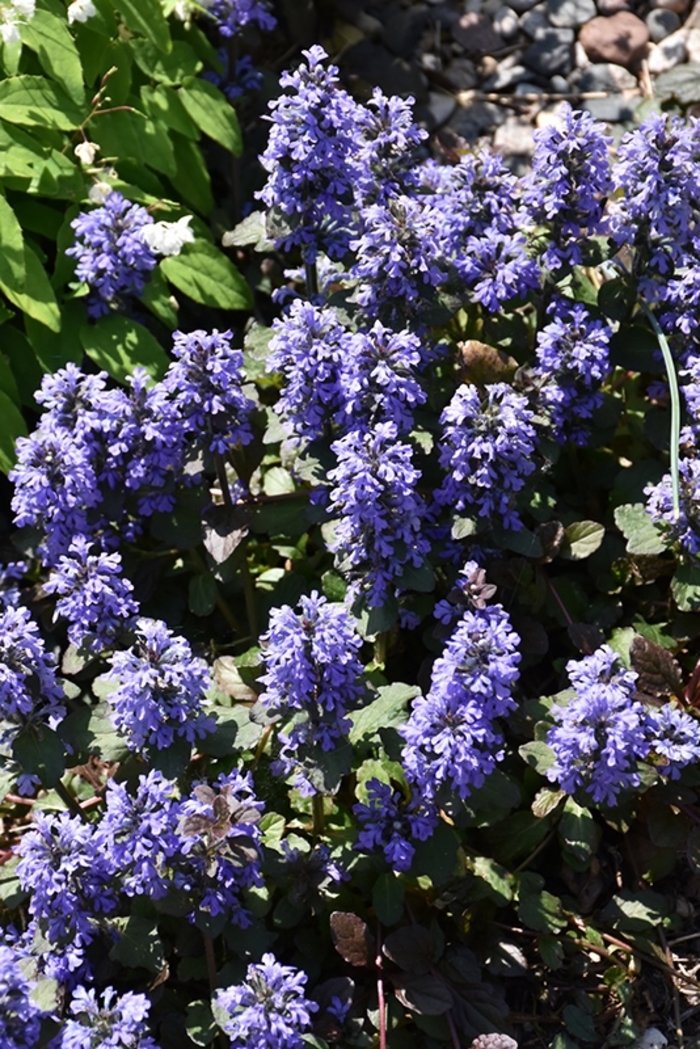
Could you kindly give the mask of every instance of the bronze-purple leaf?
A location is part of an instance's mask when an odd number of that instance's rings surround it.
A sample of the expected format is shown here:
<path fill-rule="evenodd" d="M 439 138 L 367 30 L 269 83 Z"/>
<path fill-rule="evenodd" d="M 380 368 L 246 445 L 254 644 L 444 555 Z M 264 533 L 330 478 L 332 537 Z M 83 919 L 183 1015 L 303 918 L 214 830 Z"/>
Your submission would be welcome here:
<path fill-rule="evenodd" d="M 372 963 L 376 952 L 375 943 L 366 923 L 358 916 L 350 912 L 342 912 L 336 911 L 330 915 L 330 929 L 335 949 L 346 962 L 354 966 L 367 966 Z"/>

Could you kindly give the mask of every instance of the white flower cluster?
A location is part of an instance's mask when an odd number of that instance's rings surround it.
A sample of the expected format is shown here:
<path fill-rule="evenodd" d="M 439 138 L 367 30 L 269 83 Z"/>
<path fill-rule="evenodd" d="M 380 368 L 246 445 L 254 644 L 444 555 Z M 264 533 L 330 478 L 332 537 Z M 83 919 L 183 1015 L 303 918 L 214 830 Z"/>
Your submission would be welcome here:
<path fill-rule="evenodd" d="M 96 14 L 96 8 L 92 0 L 74 0 L 69 5 L 67 12 L 67 16 L 69 24 L 76 22 L 85 23 L 88 19 Z"/>
<path fill-rule="evenodd" d="M 184 244 L 194 242 L 194 232 L 188 227 L 193 217 L 188 215 L 174 222 L 161 221 L 144 227 L 140 233 L 141 240 L 156 254 L 160 254 L 164 256 L 171 256 L 179 254 Z"/>
<path fill-rule="evenodd" d="M 0 36 L 4 44 L 9 45 L 19 43 L 22 39 L 17 25 L 21 22 L 28 22 L 33 18 L 35 11 L 35 0 L 13 0 L 8 4 L 3 4 L 0 8 Z"/>

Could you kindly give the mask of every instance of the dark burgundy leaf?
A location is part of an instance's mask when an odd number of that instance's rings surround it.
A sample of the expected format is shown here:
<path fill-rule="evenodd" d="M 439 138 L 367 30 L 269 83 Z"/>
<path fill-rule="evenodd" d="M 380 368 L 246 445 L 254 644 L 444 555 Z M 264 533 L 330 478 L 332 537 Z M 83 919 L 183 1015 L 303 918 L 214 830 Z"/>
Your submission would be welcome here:
<path fill-rule="evenodd" d="M 680 667 L 672 655 L 658 644 L 647 638 L 638 635 L 633 639 L 630 649 L 631 666 L 638 674 L 637 688 L 642 692 L 655 697 L 674 695 L 682 698 L 682 676 Z"/>
<path fill-rule="evenodd" d="M 226 561 L 248 535 L 251 512 L 250 507 L 244 505 L 235 506 L 215 505 L 204 512 L 202 520 L 204 546 L 215 563 L 220 564 Z"/>
<path fill-rule="evenodd" d="M 604 635 L 600 629 L 591 624 L 579 623 L 570 623 L 567 628 L 568 635 L 572 643 L 582 654 L 589 655 L 596 651 L 605 640 Z"/>
<path fill-rule="evenodd" d="M 331 914 L 330 919 L 331 936 L 336 950 L 345 961 L 354 966 L 366 966 L 372 964 L 376 951 L 374 940 L 365 922 L 353 913 L 336 911 Z"/>
<path fill-rule="evenodd" d="M 402 1004 L 418 1014 L 432 1016 L 444 1014 L 454 1005 L 454 999 L 452 993 L 443 981 L 436 976 L 428 974 L 411 975 L 401 980 L 400 984 L 395 986 L 396 996 Z"/>
<path fill-rule="evenodd" d="M 429 931 L 421 926 L 416 925 L 403 927 L 390 934 L 384 941 L 383 952 L 388 958 L 405 971 L 416 973 L 427 973 L 435 962 L 435 941 Z"/>

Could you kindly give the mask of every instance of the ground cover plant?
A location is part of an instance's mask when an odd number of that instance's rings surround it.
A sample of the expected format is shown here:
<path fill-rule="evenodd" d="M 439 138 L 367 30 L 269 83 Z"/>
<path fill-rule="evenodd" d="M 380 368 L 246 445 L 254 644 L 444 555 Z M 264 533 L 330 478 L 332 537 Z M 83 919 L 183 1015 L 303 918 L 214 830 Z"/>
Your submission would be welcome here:
<path fill-rule="evenodd" d="M 517 179 L 487 150 L 433 159 L 408 99 L 350 96 L 320 44 L 299 54 L 271 103 L 258 191 L 234 227 L 241 137 L 235 110 L 259 81 L 245 47 L 275 26 L 271 11 L 257 2 L 222 0 L 205 8 L 81 1 L 3 6 L 0 132 L 9 139 L 2 177 L 2 444 L 11 517 L 0 587 L 1 918 L 0 1044 L 17 1049 L 358 1046 L 498 1049 L 631 1044 L 651 1022 L 678 1039 L 691 1032 L 699 985 L 694 959 L 700 844 L 697 610 L 700 606 L 698 251 L 700 132 L 696 121 L 658 110 L 615 145 L 603 126 L 565 106 L 559 124 L 540 130 L 531 174 Z"/>

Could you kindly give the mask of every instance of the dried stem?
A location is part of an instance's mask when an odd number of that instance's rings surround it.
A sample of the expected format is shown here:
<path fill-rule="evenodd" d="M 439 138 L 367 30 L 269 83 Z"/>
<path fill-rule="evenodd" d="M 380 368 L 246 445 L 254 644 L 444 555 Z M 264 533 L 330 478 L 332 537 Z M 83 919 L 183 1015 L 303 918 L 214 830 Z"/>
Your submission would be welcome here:
<path fill-rule="evenodd" d="M 381 924 L 378 920 L 377 925 L 377 953 L 375 959 L 375 964 L 377 971 L 377 992 L 379 1015 L 379 1049 L 386 1049 L 387 1041 L 386 1018 L 386 1005 L 382 975 L 382 966 L 383 962 L 381 948 Z"/>
<path fill-rule="evenodd" d="M 68 790 L 59 778 L 54 785 L 54 788 L 60 797 L 64 802 L 73 815 L 77 815 L 83 822 L 90 823 L 87 815 L 78 802 Z"/>

